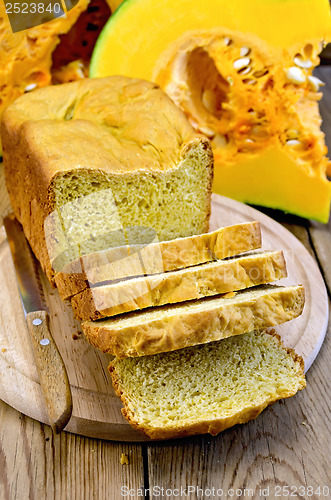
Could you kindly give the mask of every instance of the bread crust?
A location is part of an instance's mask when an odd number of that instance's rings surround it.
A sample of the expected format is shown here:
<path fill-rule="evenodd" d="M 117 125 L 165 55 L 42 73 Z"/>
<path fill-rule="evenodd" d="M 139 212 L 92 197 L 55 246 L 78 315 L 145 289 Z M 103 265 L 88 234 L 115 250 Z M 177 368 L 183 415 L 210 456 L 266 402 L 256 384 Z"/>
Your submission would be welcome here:
<path fill-rule="evenodd" d="M 210 209 L 211 187 L 213 175 L 213 157 L 209 140 L 195 132 L 183 114 L 156 84 L 140 80 L 115 76 L 102 79 L 88 79 L 57 86 L 47 87 L 22 96 L 7 108 L 3 116 L 1 133 L 3 141 L 5 178 L 13 210 L 22 225 L 27 238 L 49 280 L 54 284 L 54 272 L 47 247 L 44 231 L 44 222 L 56 207 L 54 185 L 58 177 L 74 171 L 91 174 L 112 175 L 122 179 L 143 174 L 163 175 L 176 169 L 198 146 L 202 146 L 207 155 L 208 164 L 206 168 L 205 221 L 201 223 L 201 232 L 208 230 Z M 130 147 L 129 139 L 125 144 L 110 131 L 123 119 L 118 126 L 123 128 L 130 122 L 130 139 L 134 146 Z M 155 133 L 157 158 L 145 145 Z M 103 124 L 111 123 L 106 132 Z M 56 232 L 52 236 L 55 243 L 58 236 Z M 150 111 L 147 120 L 146 113 L 147 106 Z M 70 118 L 75 109 L 75 119 Z M 125 154 L 126 162 L 120 161 Z M 192 230 L 186 237 L 197 232 Z M 145 113 L 143 121 L 140 113 Z M 64 150 L 59 149 L 59 143 Z"/>
<path fill-rule="evenodd" d="M 148 275 L 171 271 L 197 265 L 217 259 L 224 259 L 248 251 L 257 249 L 261 247 L 261 232 L 259 222 L 253 221 L 224 227 L 209 233 L 151 244 L 147 247 L 137 246 L 113 248 L 93 253 L 80 258 L 66 266 L 63 271 L 55 275 L 55 281 L 60 295 L 63 300 L 69 299 L 73 296 L 98 283 L 109 284 L 119 280 L 144 275 Z"/>
<path fill-rule="evenodd" d="M 268 406 L 281 399 L 291 397 L 295 395 L 297 391 L 304 389 L 306 385 L 304 373 L 304 363 L 303 358 L 296 353 L 293 349 L 285 347 L 282 342 L 281 337 L 273 330 L 261 332 L 276 337 L 279 348 L 284 349 L 288 355 L 292 357 L 293 363 L 297 365 L 298 381 L 296 388 L 292 390 L 286 389 L 276 397 L 270 397 L 265 399 L 262 403 L 251 406 L 245 407 L 229 416 L 210 420 L 198 421 L 177 425 L 170 426 L 166 428 L 147 425 L 139 421 L 138 417 L 131 409 L 130 399 L 126 396 L 125 391 L 118 376 L 114 362 L 111 362 L 108 368 L 112 379 L 113 386 L 117 395 L 119 396 L 124 406 L 121 411 L 123 415 L 134 428 L 142 432 L 148 437 L 153 440 L 160 440 L 185 437 L 200 434 L 208 433 L 214 436 L 226 429 L 238 424 L 242 424 L 254 419 Z"/>
<path fill-rule="evenodd" d="M 252 291 L 238 292 L 233 302 L 221 297 L 209 299 L 201 299 L 196 302 L 189 302 L 190 306 L 182 309 L 176 309 L 171 316 L 163 316 L 162 310 L 176 308 L 176 306 L 164 306 L 159 308 L 160 318 L 149 321 L 141 319 L 143 313 L 129 313 L 135 320 L 135 324 L 123 327 L 115 318 L 106 321 L 82 322 L 82 329 L 88 341 L 103 352 L 109 353 L 120 358 L 142 356 L 171 351 L 195 345 L 218 340 L 231 336 L 275 326 L 295 318 L 301 314 L 304 306 L 305 293 L 302 285 L 290 287 L 279 287 L 269 285 L 265 294 L 253 297 Z M 206 304 L 205 308 L 192 312 L 191 305 L 198 302 Z M 241 299 L 241 294 L 245 294 L 245 300 Z M 213 306 L 208 306 L 209 301 Z"/>
<path fill-rule="evenodd" d="M 135 310 L 175 303 L 241 290 L 281 279 L 287 275 L 284 257 L 282 251 L 266 252 L 225 260 L 217 261 L 211 264 L 191 267 L 180 271 L 171 272 L 124 281 L 114 284 L 89 288 L 72 297 L 71 302 L 76 318 L 80 320 L 95 320 Z"/>

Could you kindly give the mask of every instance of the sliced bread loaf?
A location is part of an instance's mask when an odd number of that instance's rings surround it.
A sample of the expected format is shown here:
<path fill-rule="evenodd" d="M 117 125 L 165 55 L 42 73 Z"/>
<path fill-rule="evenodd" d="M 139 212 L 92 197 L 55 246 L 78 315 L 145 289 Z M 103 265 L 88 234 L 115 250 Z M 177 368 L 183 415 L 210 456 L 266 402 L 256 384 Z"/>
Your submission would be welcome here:
<path fill-rule="evenodd" d="M 163 306 L 149 309 L 144 312 L 134 313 L 129 313 L 105 320 L 82 322 L 82 329 L 88 341 L 102 351 L 110 353 L 120 358 L 141 356 L 170 351 L 217 340 L 231 336 L 278 325 L 295 318 L 301 314 L 304 304 L 304 290 L 303 286 L 280 287 L 271 285 L 264 285 L 244 291 L 231 293 L 230 296 L 219 296 L 182 303 L 178 305 Z"/>
<path fill-rule="evenodd" d="M 195 132 L 184 115 L 157 85 L 146 81 L 117 76 L 101 79 L 87 79 L 62 85 L 46 87 L 20 97 L 5 110 L 2 122 L 3 154 L 6 183 L 15 215 L 22 224 L 27 238 L 49 279 L 53 281 L 54 273 L 61 271 L 66 264 L 85 254 L 126 244 L 143 244 L 199 234 L 208 231 L 213 170 L 213 158 L 209 140 Z"/>
<path fill-rule="evenodd" d="M 245 222 L 245 223 L 224 227 L 209 233 L 141 246 L 128 246 L 112 248 L 86 255 L 70 263 L 59 273 L 55 274 L 55 282 L 62 299 L 67 299 L 91 286 L 101 283 L 109 283 L 126 278 L 144 275 L 149 275 L 176 270 L 218 259 L 222 259 L 256 249 L 261 247 L 261 239 L 260 224 L 256 222 Z"/>
<path fill-rule="evenodd" d="M 180 270 L 122 281 L 108 285 L 91 287 L 72 297 L 71 302 L 76 318 L 83 320 L 95 320 L 135 310 L 175 303 L 241 290 L 257 285 L 264 284 L 286 277 L 286 265 L 282 251 L 271 251 L 250 254 L 239 257 L 199 265 Z"/>
<path fill-rule="evenodd" d="M 303 359 L 292 350 L 285 348 L 276 333 L 252 332 L 223 340 L 168 353 L 138 358 L 116 359 L 111 363 L 109 368 L 114 386 L 124 405 L 122 412 L 132 426 L 142 431 L 152 439 L 164 439 L 204 433 L 216 434 L 236 424 L 244 423 L 257 417 L 266 406 L 280 399 L 290 397 L 305 387 L 304 366 Z"/>

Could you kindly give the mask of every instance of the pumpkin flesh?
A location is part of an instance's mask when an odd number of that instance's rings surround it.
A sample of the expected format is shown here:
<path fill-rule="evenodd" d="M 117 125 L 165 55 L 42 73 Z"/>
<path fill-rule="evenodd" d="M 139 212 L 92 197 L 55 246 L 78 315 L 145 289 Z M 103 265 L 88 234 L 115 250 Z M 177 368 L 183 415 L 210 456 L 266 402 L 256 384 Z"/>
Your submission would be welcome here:
<path fill-rule="evenodd" d="M 214 192 L 240 200 L 280 209 L 326 222 L 329 214 L 331 190 L 326 174 L 328 164 L 318 107 L 320 84 L 312 74 L 313 69 L 319 62 L 318 54 L 322 47 L 322 39 L 330 37 L 330 19 L 328 2 L 323 0 L 270 0 L 236 1 L 214 0 L 193 2 L 166 0 L 153 4 L 152 0 L 126 0 L 114 14 L 99 37 L 91 62 L 91 77 L 119 74 L 156 81 L 185 113 L 193 126 L 211 139 L 215 158 Z M 128 43 L 134 36 L 134 43 Z"/>

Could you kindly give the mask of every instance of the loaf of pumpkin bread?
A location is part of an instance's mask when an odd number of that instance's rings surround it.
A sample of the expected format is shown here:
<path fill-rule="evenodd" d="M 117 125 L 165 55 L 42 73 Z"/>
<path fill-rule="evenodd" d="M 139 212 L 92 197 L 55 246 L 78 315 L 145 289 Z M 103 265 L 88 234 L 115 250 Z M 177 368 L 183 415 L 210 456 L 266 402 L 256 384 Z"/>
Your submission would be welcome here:
<path fill-rule="evenodd" d="M 17 99 L 4 113 L 2 123 L 5 177 L 12 206 L 17 219 L 21 222 L 26 236 L 49 279 L 53 282 L 54 274 L 61 271 L 65 265 L 83 255 L 108 248 L 126 245 L 143 244 L 199 234 L 208 230 L 209 222 L 211 187 L 213 172 L 213 159 L 209 141 L 195 132 L 183 114 L 157 85 L 141 80 L 115 76 L 102 79 L 91 79 L 40 89 Z"/>

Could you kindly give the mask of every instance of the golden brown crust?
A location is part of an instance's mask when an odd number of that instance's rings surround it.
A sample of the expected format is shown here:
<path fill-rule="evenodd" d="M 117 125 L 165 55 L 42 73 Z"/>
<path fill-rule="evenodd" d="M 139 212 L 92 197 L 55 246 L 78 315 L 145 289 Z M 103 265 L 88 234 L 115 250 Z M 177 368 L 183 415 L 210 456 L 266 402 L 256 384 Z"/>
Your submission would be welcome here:
<path fill-rule="evenodd" d="M 130 326 L 121 327 L 121 323 L 116 323 L 116 318 L 97 322 L 82 322 L 82 329 L 88 341 L 103 352 L 107 352 L 119 358 L 141 356 L 176 350 L 190 346 L 218 340 L 231 336 L 275 326 L 295 318 L 301 314 L 304 304 L 304 289 L 302 285 L 291 287 L 281 287 L 269 286 L 267 293 L 257 296 L 251 291 L 238 292 L 233 302 L 224 298 L 202 299 L 198 303 L 212 303 L 211 307 L 206 304 L 205 309 L 193 312 L 191 306 L 194 302 L 189 302 L 190 306 L 182 309 L 178 309 L 170 316 L 163 316 L 162 309 L 169 310 L 177 306 L 161 306 L 159 318 L 148 322 L 141 320 L 143 313 L 129 313 L 136 321 Z M 240 300 L 241 294 L 246 294 L 246 299 Z"/>
<path fill-rule="evenodd" d="M 121 409 L 122 414 L 135 429 L 142 431 L 145 435 L 153 440 L 160 440 L 185 437 L 200 434 L 204 434 L 208 433 L 214 436 L 226 429 L 238 424 L 243 424 L 254 419 L 269 405 L 284 397 L 276 398 L 255 407 L 243 410 L 234 414 L 234 415 L 220 419 L 210 420 L 184 425 L 186 426 L 175 426 L 166 429 L 159 427 L 145 426 L 136 421 L 134 413 L 125 408 Z M 123 404 L 126 404 L 124 397 L 121 397 Z"/>
<path fill-rule="evenodd" d="M 124 247 L 96 252 L 82 257 L 71 263 L 61 272 L 55 275 L 55 281 L 60 295 L 63 301 L 97 283 L 109 283 L 122 279 L 142 275 L 148 275 L 171 271 L 196 265 L 216 259 L 222 259 L 248 251 L 254 250 L 261 247 L 261 234 L 259 222 L 248 222 L 221 228 L 215 231 L 199 235 L 151 244 L 146 247 L 139 246 Z"/>
<path fill-rule="evenodd" d="M 80 320 L 95 320 L 145 308 L 181 302 L 241 290 L 281 279 L 287 276 L 284 257 L 281 251 L 264 252 L 223 261 L 217 261 L 211 264 L 191 267 L 180 271 L 171 272 L 124 281 L 115 284 L 90 288 L 72 297 L 71 302 L 76 318 Z"/>
<path fill-rule="evenodd" d="M 177 438 L 194 435 L 209 433 L 212 435 L 216 435 L 220 432 L 237 424 L 242 424 L 254 419 L 268 406 L 281 399 L 294 396 L 298 390 L 302 390 L 306 385 L 304 373 L 304 363 L 303 358 L 296 353 L 293 349 L 285 347 L 282 342 L 281 337 L 273 330 L 263 332 L 271 335 L 277 339 L 279 348 L 285 350 L 289 356 L 291 356 L 294 364 L 298 365 L 298 371 L 297 375 L 300 382 L 297 388 L 292 390 L 285 390 L 276 397 L 267 398 L 260 404 L 242 409 L 229 416 L 211 420 L 207 420 L 170 426 L 166 428 L 152 426 L 143 424 L 131 409 L 131 402 L 125 393 L 115 367 L 114 362 L 111 362 L 108 368 L 112 379 L 113 386 L 117 395 L 119 396 L 124 406 L 122 413 L 131 425 L 136 429 L 143 432 L 147 436 L 153 440 L 159 440 Z"/>
<path fill-rule="evenodd" d="M 53 186 L 59 175 L 77 170 L 84 172 L 125 177 L 155 172 L 161 174 L 172 171 L 189 154 L 191 149 L 202 144 L 209 158 L 209 187 L 212 181 L 212 154 L 209 141 L 194 131 L 183 114 L 157 85 L 144 81 L 115 76 L 103 79 L 88 79 L 59 86 L 47 87 L 18 98 L 4 113 L 2 125 L 5 176 L 11 202 L 15 215 L 22 224 L 27 238 L 49 279 L 53 282 L 54 273 L 49 257 L 44 234 L 44 221 L 55 209 Z M 201 229 L 207 231 L 210 206 L 210 193 L 206 192 L 205 223 Z M 150 147 L 149 142 L 156 145 L 156 151 Z"/>

